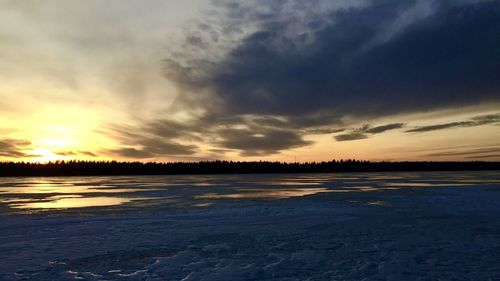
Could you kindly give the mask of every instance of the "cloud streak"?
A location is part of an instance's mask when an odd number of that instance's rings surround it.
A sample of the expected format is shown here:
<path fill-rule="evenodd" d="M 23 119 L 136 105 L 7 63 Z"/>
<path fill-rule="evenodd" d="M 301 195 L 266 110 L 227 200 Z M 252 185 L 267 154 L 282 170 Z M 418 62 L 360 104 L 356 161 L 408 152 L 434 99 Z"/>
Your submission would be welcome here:
<path fill-rule="evenodd" d="M 369 138 L 369 134 L 370 135 L 380 134 L 391 130 L 400 129 L 406 125 L 403 123 L 392 123 L 394 124 L 389 124 L 373 127 L 368 126 L 370 125 L 363 125 L 362 127 L 354 129 L 347 133 L 341 134 L 334 136 L 335 140 L 340 142 L 345 141 L 349 141 L 365 139 Z"/>
<path fill-rule="evenodd" d="M 282 150 L 300 147 L 312 144 L 312 142 L 303 140 L 301 136 L 292 130 L 272 129 L 231 129 L 218 131 L 218 135 L 223 139 L 219 143 L 221 147 L 240 150 L 242 156 L 260 156 L 278 153 L 278 152 Z"/>
<path fill-rule="evenodd" d="M 22 152 L 27 146 L 31 145 L 31 142 L 23 140 L 11 139 L 2 139 L 4 140 L 0 140 L 0 156 L 11 158 L 21 158 L 29 156 L 29 155 L 24 152 Z"/>
<path fill-rule="evenodd" d="M 454 158 L 477 159 L 484 159 L 497 158 L 500 154 L 500 147 L 496 146 L 487 146 L 489 147 L 484 147 L 472 149 L 455 149 L 447 151 L 438 152 L 426 154 L 424 156 L 429 157 L 436 158 L 434 157 L 443 158 Z"/>
<path fill-rule="evenodd" d="M 405 132 L 410 133 L 421 133 L 446 129 L 452 128 L 456 128 L 475 127 L 490 124 L 500 123 L 500 114 L 490 114 L 488 115 L 476 116 L 466 121 L 452 122 L 432 125 L 416 127 L 416 128 L 405 131 Z"/>

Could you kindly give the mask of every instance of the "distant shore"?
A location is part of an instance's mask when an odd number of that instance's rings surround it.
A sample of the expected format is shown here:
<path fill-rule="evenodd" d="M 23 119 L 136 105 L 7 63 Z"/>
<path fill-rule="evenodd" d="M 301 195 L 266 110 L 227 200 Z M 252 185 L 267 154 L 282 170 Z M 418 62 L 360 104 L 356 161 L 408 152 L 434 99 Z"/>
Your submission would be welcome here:
<path fill-rule="evenodd" d="M 323 162 L 311 162 L 297 163 L 257 161 L 253 162 L 221 161 L 183 162 L 168 162 L 164 163 L 152 162 L 147 162 L 87 161 L 60 161 L 45 163 L 13 162 L 0 162 L 0 177 L 43 176 L 89 176 L 122 175 L 174 175 L 197 174 L 250 174 L 291 173 L 324 173 L 347 172 L 387 172 L 410 171 L 463 171 L 500 170 L 500 162 L 471 161 L 463 162 L 408 161 L 394 162 L 378 162 L 355 160 L 335 160 Z"/>

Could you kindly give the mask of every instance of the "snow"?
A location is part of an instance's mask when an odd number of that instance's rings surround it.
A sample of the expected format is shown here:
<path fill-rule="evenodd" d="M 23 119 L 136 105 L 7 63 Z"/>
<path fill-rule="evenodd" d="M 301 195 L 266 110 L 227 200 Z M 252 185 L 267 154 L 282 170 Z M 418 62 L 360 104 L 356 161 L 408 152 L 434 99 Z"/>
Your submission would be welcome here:
<path fill-rule="evenodd" d="M 289 175 L 248 175 L 61 178 L 0 178 L 0 280 L 500 280 L 500 172 L 488 172 L 307 174 Z M 67 205 L 68 200 L 85 200 L 86 204 Z M 104 197 L 114 199 L 103 204 Z"/>

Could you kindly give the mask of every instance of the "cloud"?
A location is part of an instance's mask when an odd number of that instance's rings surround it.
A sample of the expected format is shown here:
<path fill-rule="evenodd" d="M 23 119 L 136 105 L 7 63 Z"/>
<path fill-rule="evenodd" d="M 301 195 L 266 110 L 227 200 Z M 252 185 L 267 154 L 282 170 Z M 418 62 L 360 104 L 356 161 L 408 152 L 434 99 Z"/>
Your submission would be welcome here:
<path fill-rule="evenodd" d="M 336 141 L 350 141 L 363 139 L 367 139 L 369 137 L 365 134 L 360 132 L 355 131 L 353 132 L 352 132 L 345 134 L 338 135 L 334 137 Z"/>
<path fill-rule="evenodd" d="M 77 153 L 72 151 L 53 151 L 53 153 L 61 156 L 73 156 L 77 155 Z"/>
<path fill-rule="evenodd" d="M 492 154 L 490 155 L 480 155 L 468 156 L 465 158 L 472 159 L 479 159 L 494 158 L 498 158 L 496 159 L 500 158 L 500 154 Z"/>
<path fill-rule="evenodd" d="M 466 156 L 475 157 L 482 156 L 484 157 L 491 154 L 495 155 L 500 153 L 500 147 L 489 147 L 485 148 L 479 148 L 470 150 L 466 150 L 439 152 L 428 154 L 425 156 L 430 156 L 434 157 L 438 156 Z M 482 155 L 482 154 L 486 154 L 487 155 Z"/>
<path fill-rule="evenodd" d="M 125 147 L 117 150 L 109 150 L 110 153 L 133 158 L 148 158 L 164 156 L 192 155 L 198 152 L 198 147 L 194 145 L 188 145 L 180 143 L 195 143 L 200 142 L 213 147 L 208 150 L 210 156 L 219 156 L 232 151 L 239 151 L 241 156 L 250 156 L 274 154 L 286 149 L 294 148 L 312 144 L 312 142 L 303 140 L 302 135 L 302 130 L 289 128 L 286 121 L 277 118 L 264 116 L 212 116 L 201 119 L 196 119 L 184 122 L 180 122 L 169 120 L 155 120 L 143 123 L 139 126 L 111 126 L 106 133 L 118 140 Z M 137 150 L 137 146 L 142 147 Z"/>
<path fill-rule="evenodd" d="M 350 141 L 363 139 L 367 139 L 370 135 L 379 134 L 390 130 L 399 129 L 406 125 L 403 123 L 392 123 L 394 124 L 389 124 L 373 127 L 368 126 L 370 125 L 364 125 L 359 128 L 353 129 L 349 132 L 344 134 L 337 135 L 334 137 L 336 141 Z"/>
<path fill-rule="evenodd" d="M 92 157 L 96 157 L 98 156 L 97 154 L 90 151 L 78 151 L 78 154 L 82 154 L 83 155 Z"/>
<path fill-rule="evenodd" d="M 103 153 L 109 154 L 116 155 L 129 158 L 144 158 L 163 157 L 167 156 L 190 155 L 195 154 L 198 146 L 192 145 L 185 145 L 173 142 L 169 142 L 161 139 L 145 138 L 138 138 L 135 143 L 131 141 L 129 145 L 141 146 L 141 148 L 128 147 L 124 147 L 117 149 L 113 149 L 107 150 Z"/>
<path fill-rule="evenodd" d="M 477 159 L 494 158 L 498 158 L 500 155 L 500 147 L 481 147 L 483 148 L 451 150 L 449 151 L 430 153 L 423 156 L 430 157 L 458 157 L 470 159 Z"/>
<path fill-rule="evenodd" d="M 273 1 L 264 7 L 245 5 L 240 2 L 226 2 L 226 26 L 222 19 L 213 30 L 238 29 L 244 35 L 221 56 L 171 59 L 166 64 L 166 75 L 184 90 L 212 95 L 220 105 L 218 113 L 235 115 L 244 114 L 290 117 L 289 121 L 323 112 L 329 112 L 336 116 L 355 116 L 359 118 L 370 118 L 410 112 L 433 110 L 500 100 L 500 85 L 497 81 L 500 71 L 495 62 L 500 59 L 498 33 L 500 26 L 500 3 L 496 1 L 366 1 L 370 4 L 322 9 L 324 10 L 306 9 L 303 17 L 299 8 L 302 1 Z M 325 121 L 319 118 L 314 126 Z"/>
<path fill-rule="evenodd" d="M 402 123 L 392 123 L 394 124 L 389 124 L 366 129 L 365 132 L 371 134 L 377 134 L 385 132 L 391 130 L 403 128 L 402 127 L 406 124 Z"/>
<path fill-rule="evenodd" d="M 456 127 L 465 127 L 470 126 L 471 123 L 469 121 L 466 121 L 462 122 L 453 122 L 441 124 L 433 125 L 418 127 L 414 129 L 407 130 L 406 132 L 425 132 L 439 130 L 451 128 Z"/>
<path fill-rule="evenodd" d="M 154 157 L 154 154 L 150 153 L 150 152 L 142 150 L 143 149 L 127 148 L 121 148 L 119 149 L 115 149 L 106 151 L 106 153 L 110 154 L 117 155 L 128 158 L 137 158 L 139 159 L 150 158 Z"/>
<path fill-rule="evenodd" d="M 303 140 L 301 136 L 296 132 L 292 130 L 272 129 L 260 129 L 227 129 L 217 132 L 217 135 L 223 139 L 219 142 L 220 146 L 225 148 L 241 150 L 241 156 L 254 156 L 274 154 L 282 150 L 304 146 L 312 144 L 312 142 Z"/>
<path fill-rule="evenodd" d="M 56 150 L 51 152 L 55 153 L 54 154 L 62 156 L 74 157 L 75 158 L 82 155 L 85 156 L 96 157 L 100 156 L 95 153 L 90 151 L 79 151 L 61 150 Z"/>
<path fill-rule="evenodd" d="M 318 128 L 316 129 L 310 129 L 305 132 L 308 134 L 320 134 L 318 135 L 325 134 L 330 134 L 343 132 L 347 129 L 342 128 L 338 129 L 332 128 Z"/>
<path fill-rule="evenodd" d="M 492 124 L 500 122 L 500 114 L 491 114 L 487 115 L 483 115 L 474 117 L 469 120 L 465 121 L 452 122 L 432 125 L 417 127 L 413 129 L 408 130 L 405 132 L 412 133 L 419 133 L 433 131 L 446 129 L 450 128 L 465 127 L 474 127 L 483 125 Z"/>
<path fill-rule="evenodd" d="M 167 117 L 153 118 L 130 128 L 115 128 L 111 133 L 123 146 L 113 152 L 127 157 L 142 158 L 178 155 L 198 157 L 200 150 L 198 143 L 220 152 L 237 151 L 243 156 L 267 155 L 312 144 L 304 139 L 305 135 L 341 133 L 334 138 L 338 141 L 351 141 L 402 128 L 406 124 L 400 123 L 346 129 L 355 120 L 361 122 L 379 117 L 500 101 L 500 85 L 495 81 L 500 73 L 493 61 L 500 59 L 496 29 L 500 28 L 500 3 L 489 1 L 434 1 L 426 0 L 404 1 L 389 0 L 375 1 L 316 1 L 306 3 L 296 0 L 248 1 L 216 0 L 214 10 L 193 22 L 185 30 L 184 39 L 170 46 L 171 53 L 164 57 L 164 76 L 178 87 L 179 95 L 166 114 L 182 113 L 189 116 L 188 120 L 180 121 Z"/>
<path fill-rule="evenodd" d="M 30 156 L 23 151 L 27 146 L 31 145 L 31 142 L 25 140 L 9 139 L 2 139 L 4 140 L 0 140 L 0 156 L 4 157 L 15 158 L 20 158 Z"/>

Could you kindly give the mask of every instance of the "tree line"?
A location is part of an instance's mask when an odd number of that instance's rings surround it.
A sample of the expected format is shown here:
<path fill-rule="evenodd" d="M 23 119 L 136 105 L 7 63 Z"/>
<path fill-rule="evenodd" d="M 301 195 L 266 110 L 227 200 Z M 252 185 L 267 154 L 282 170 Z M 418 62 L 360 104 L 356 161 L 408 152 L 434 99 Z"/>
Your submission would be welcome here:
<path fill-rule="evenodd" d="M 129 162 L 107 161 L 73 161 L 58 161 L 46 163 L 20 162 L 0 162 L 0 176 L 86 176 L 109 175 L 171 175 L 194 174 L 237 174 L 260 173 L 323 173 L 346 172 L 378 172 L 401 171 L 447 171 L 500 170 L 500 162 L 486 162 L 480 161 L 458 162 L 411 161 L 395 162 L 377 162 L 357 160 L 335 160 L 319 162 L 296 162 L 292 163 L 284 162 L 255 161 L 251 162 L 245 161 L 223 161 L 219 160 L 213 161 L 187 162 Z"/>

